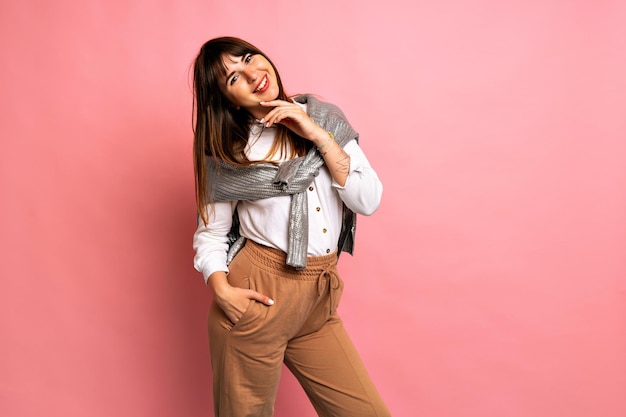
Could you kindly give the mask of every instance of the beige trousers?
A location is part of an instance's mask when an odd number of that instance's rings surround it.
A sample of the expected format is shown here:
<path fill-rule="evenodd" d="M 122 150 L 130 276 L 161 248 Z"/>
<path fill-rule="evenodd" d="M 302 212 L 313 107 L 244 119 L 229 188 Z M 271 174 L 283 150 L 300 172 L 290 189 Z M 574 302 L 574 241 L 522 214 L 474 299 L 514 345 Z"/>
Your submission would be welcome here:
<path fill-rule="evenodd" d="M 285 265 L 285 256 L 283 252 L 248 241 L 230 265 L 228 279 L 231 285 L 243 288 L 251 288 L 274 299 L 275 305 L 269 307 L 253 300 L 240 320 L 234 326 L 214 301 L 211 308 L 208 325 L 213 375 L 215 417 L 271 417 L 283 362 L 298 379 L 319 415 L 323 417 L 388 417 L 390 414 L 370 379 L 358 354 L 350 340 L 336 311 L 344 285 L 337 273 L 337 254 L 308 258 L 306 269 L 296 270 Z"/>

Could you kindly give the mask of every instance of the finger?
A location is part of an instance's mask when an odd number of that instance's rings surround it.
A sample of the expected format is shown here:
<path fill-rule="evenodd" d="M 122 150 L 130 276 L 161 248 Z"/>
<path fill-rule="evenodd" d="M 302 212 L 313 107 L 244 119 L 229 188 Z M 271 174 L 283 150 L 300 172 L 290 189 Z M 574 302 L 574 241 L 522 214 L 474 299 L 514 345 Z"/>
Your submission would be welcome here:
<path fill-rule="evenodd" d="M 270 107 L 274 106 L 278 106 L 282 104 L 290 104 L 289 102 L 282 100 L 273 100 L 271 101 L 261 101 L 259 104 L 263 106 Z"/>
<path fill-rule="evenodd" d="M 275 107 L 269 111 L 260 121 L 266 124 L 266 127 L 268 127 L 268 123 L 272 120 L 273 122 L 273 117 L 279 112 L 284 109 L 281 107 Z"/>
<path fill-rule="evenodd" d="M 250 301 L 249 297 L 242 290 L 241 292 L 237 291 L 239 293 L 236 297 L 231 300 L 226 302 L 224 301 L 220 302 L 218 299 L 218 303 L 223 311 L 232 322 L 235 323 L 242 317 L 244 312 L 248 308 Z"/>
<path fill-rule="evenodd" d="M 267 128 L 267 124 L 272 118 L 280 109 L 281 108 L 275 107 L 267 113 L 260 121 L 261 123 L 265 123 Z"/>
<path fill-rule="evenodd" d="M 274 304 L 274 300 L 269 297 L 257 292 L 253 290 L 249 290 L 249 298 L 255 300 L 264 304 L 270 306 Z"/>
<path fill-rule="evenodd" d="M 274 100 L 272 101 L 264 102 L 260 102 L 258 103 L 264 107 L 273 107 L 275 108 L 271 110 L 291 109 L 296 110 L 301 108 L 294 103 L 281 100 Z"/>
<path fill-rule="evenodd" d="M 245 308 L 242 309 L 241 307 L 235 305 L 229 306 L 221 306 L 220 304 L 220 306 L 222 310 L 231 322 L 234 323 L 238 322 L 243 315 Z M 246 304 L 244 305 L 248 306 L 250 301 L 246 298 Z"/>
<path fill-rule="evenodd" d="M 285 119 L 290 119 L 296 122 L 300 119 L 304 112 L 299 108 L 276 108 L 269 113 L 264 119 L 267 128 L 274 124 L 282 121 Z"/>
<path fill-rule="evenodd" d="M 272 125 L 285 118 L 285 112 L 277 109 L 279 108 L 275 108 L 272 112 L 268 113 L 268 115 L 264 118 L 265 126 L 267 127 L 271 127 Z"/>

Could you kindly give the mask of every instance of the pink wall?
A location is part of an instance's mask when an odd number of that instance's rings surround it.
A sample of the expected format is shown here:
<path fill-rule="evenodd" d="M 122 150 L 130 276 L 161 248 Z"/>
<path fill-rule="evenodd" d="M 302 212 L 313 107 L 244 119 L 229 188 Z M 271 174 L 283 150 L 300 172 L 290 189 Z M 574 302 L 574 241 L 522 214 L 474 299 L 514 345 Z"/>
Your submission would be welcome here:
<path fill-rule="evenodd" d="M 0 4 L 0 147 L 1 169 L 0 415 L 10 417 L 211 416 L 210 376 L 205 325 L 210 293 L 191 266 L 194 211 L 191 157 L 191 96 L 187 70 L 200 44 L 211 37 L 228 34 L 244 37 L 266 50 L 278 65 L 290 92 L 315 92 L 340 105 L 362 135 L 362 144 L 386 186 L 383 206 L 374 217 L 360 219 L 356 257 L 342 257 L 341 267 L 348 285 L 341 312 L 394 416 L 464 417 L 624 417 L 626 407 L 626 7 L 619 1 L 420 1 L 352 2 L 234 1 L 224 2 L 23 0 Z M 277 416 L 315 416 L 293 377 L 285 374 L 277 402 Z"/>

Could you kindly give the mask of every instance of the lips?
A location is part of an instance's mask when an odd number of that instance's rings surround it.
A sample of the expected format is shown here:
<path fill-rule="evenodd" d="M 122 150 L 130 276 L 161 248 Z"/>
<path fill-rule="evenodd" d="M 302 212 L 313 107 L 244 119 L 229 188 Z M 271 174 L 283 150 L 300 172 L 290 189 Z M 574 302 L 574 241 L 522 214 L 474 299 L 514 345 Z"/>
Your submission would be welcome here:
<path fill-rule="evenodd" d="M 254 93 L 262 93 L 266 91 L 269 87 L 269 80 L 267 75 L 265 75 L 259 84 L 254 91 Z"/>

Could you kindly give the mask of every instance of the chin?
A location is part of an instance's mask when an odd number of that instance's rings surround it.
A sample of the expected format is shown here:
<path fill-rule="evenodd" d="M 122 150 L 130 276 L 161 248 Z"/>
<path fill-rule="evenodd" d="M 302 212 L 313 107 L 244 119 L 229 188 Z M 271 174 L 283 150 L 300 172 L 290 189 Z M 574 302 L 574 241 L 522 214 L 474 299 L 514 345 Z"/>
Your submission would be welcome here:
<path fill-rule="evenodd" d="M 276 91 L 271 94 L 270 93 L 270 97 L 273 97 L 267 100 L 269 101 L 272 100 L 274 100 L 278 99 L 279 95 L 279 91 L 278 90 Z"/>

